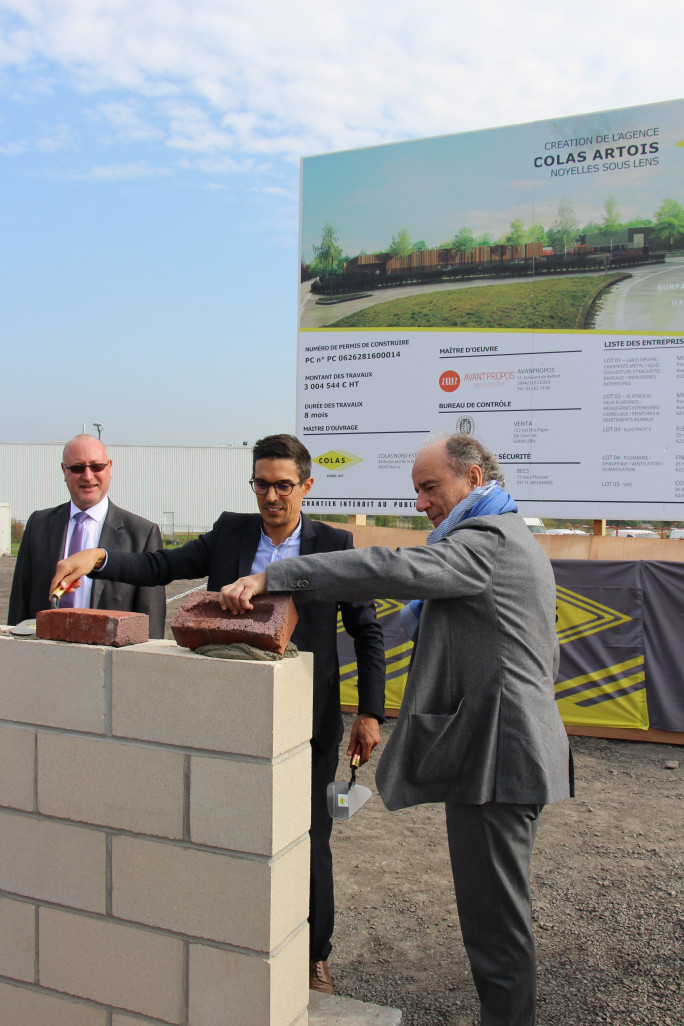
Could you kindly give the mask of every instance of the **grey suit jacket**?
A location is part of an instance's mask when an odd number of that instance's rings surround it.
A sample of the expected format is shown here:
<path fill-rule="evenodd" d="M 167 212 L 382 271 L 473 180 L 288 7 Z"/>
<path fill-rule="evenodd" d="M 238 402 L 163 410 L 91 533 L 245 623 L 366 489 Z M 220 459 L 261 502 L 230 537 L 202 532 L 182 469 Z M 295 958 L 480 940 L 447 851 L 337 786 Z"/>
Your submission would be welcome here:
<path fill-rule="evenodd" d="M 434 546 L 405 549 L 374 548 L 281 561 L 266 568 L 269 591 L 291 591 L 301 599 L 425 598 L 405 694 L 397 723 L 378 766 L 377 785 L 388 808 L 395 809 L 421 803 L 450 801 L 477 805 L 488 802 L 541 804 L 566 799 L 571 793 L 571 759 L 566 733 L 555 703 L 554 682 L 558 664 L 555 631 L 555 583 L 549 561 L 519 515 L 512 513 L 467 519 Z"/>
<path fill-rule="evenodd" d="M 35 616 L 38 610 L 49 608 L 49 587 L 57 562 L 63 556 L 70 506 L 68 502 L 55 508 L 35 511 L 28 520 L 18 554 L 10 596 L 8 623 L 14 624 Z M 91 608 L 110 609 L 145 613 L 150 617 L 149 628 L 150 638 L 163 638 L 166 606 L 164 587 L 144 588 L 94 579 L 91 597 Z M 100 546 L 129 552 L 154 551 L 163 545 L 158 525 L 118 507 L 110 501 L 100 537 Z"/>

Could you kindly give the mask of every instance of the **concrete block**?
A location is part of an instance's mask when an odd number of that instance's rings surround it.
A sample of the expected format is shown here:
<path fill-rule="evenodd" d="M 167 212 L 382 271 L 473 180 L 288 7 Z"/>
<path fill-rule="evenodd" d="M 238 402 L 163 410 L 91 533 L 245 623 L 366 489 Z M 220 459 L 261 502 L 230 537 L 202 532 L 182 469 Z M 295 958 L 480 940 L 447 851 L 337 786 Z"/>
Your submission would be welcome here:
<path fill-rule="evenodd" d="M 94 912 L 105 913 L 106 862 L 104 834 L 94 830 L 36 818 L 19 813 L 0 810 L 0 890 L 40 900 L 48 901 Z"/>
<path fill-rule="evenodd" d="M 308 836 L 274 860 L 251 858 L 116 835 L 112 840 L 113 916 L 196 937 L 265 952 L 272 950 L 305 922 L 308 914 L 309 846 Z"/>
<path fill-rule="evenodd" d="M 0 982 L 0 1022 L 5 1026 L 107 1026 L 107 1010 L 84 1004 L 67 996 L 57 995 Z"/>
<path fill-rule="evenodd" d="M 30 729 L 15 728 L 10 726 L 0 726 L 0 805 L 33 811 L 35 803 L 35 732 Z"/>
<path fill-rule="evenodd" d="M 183 838 L 183 757 L 181 753 L 112 741 L 42 732 L 38 740 L 38 810 L 45 815 L 172 838 Z"/>
<path fill-rule="evenodd" d="M 37 637 L 41 639 L 91 645 L 100 645 L 118 647 L 140 644 L 149 640 L 149 618 L 146 614 L 131 612 L 95 609 L 65 609 L 39 610 L 36 617 L 37 629 Z"/>
<path fill-rule="evenodd" d="M 306 745 L 272 763 L 198 756 L 191 757 L 190 792 L 190 839 L 196 843 L 264 855 L 276 854 L 309 830 L 311 816 L 310 801 L 311 792 L 310 775 L 311 758 L 310 745 Z"/>
<path fill-rule="evenodd" d="M 34 982 L 35 964 L 35 908 L 33 904 L 13 900 L 0 895 L 0 975 L 29 982 Z"/>
<path fill-rule="evenodd" d="M 165 936 L 109 920 L 43 907 L 39 913 L 39 973 L 41 985 L 109 1005 L 158 1018 L 170 1023 L 181 1023 L 183 1014 L 183 943 L 180 938 Z"/>
<path fill-rule="evenodd" d="M 297 658 L 274 662 L 236 661 L 204 657 L 179 648 L 169 649 L 149 641 L 148 645 L 112 651 L 112 712 L 113 732 L 118 736 L 261 757 L 271 758 L 308 741 L 311 735 L 313 656 L 304 652 Z"/>
<path fill-rule="evenodd" d="M 172 632 L 178 644 L 193 650 L 208 644 L 227 645 L 235 643 L 244 643 L 269 651 L 284 653 L 298 620 L 298 615 L 292 599 L 289 595 L 263 595 L 255 597 L 253 601 L 254 609 L 242 615 L 224 611 L 220 605 L 218 592 L 202 592 L 191 595 L 181 606 L 171 625 Z"/>
<path fill-rule="evenodd" d="M 311 992 L 309 1003 L 309 1026 L 401 1026 L 402 1014 L 400 1010 L 335 995 L 329 995 Z"/>
<path fill-rule="evenodd" d="M 194 1026 L 225 1026 L 228 1022 L 245 1026 L 290 1026 L 306 1011 L 309 999 L 308 980 L 308 929 L 303 929 L 292 938 L 272 959 L 193 944 L 189 948 L 189 1022 Z"/>
<path fill-rule="evenodd" d="M 95 733 L 103 733 L 105 720 L 105 669 L 110 653 L 102 648 L 79 648 L 48 641 L 0 638 L 0 719 Z"/>
<path fill-rule="evenodd" d="M 111 1026 L 159 1026 L 159 1021 L 140 1016 L 136 1014 L 131 1014 L 120 1012 L 113 1012 L 112 1017 Z"/>

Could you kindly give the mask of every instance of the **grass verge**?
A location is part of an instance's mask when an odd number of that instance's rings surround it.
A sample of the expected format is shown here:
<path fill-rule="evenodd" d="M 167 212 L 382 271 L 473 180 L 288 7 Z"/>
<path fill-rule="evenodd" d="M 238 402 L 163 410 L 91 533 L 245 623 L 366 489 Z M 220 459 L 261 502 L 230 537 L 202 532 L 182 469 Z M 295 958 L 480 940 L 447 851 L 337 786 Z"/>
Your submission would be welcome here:
<path fill-rule="evenodd" d="M 453 327 L 495 329 L 536 329 L 543 330 L 576 329 L 583 306 L 600 284 L 610 285 L 622 277 L 614 274 L 603 277 L 574 275 L 562 278 L 525 280 L 520 282 L 471 287 L 411 296 L 382 303 L 337 320 L 331 327 Z"/>

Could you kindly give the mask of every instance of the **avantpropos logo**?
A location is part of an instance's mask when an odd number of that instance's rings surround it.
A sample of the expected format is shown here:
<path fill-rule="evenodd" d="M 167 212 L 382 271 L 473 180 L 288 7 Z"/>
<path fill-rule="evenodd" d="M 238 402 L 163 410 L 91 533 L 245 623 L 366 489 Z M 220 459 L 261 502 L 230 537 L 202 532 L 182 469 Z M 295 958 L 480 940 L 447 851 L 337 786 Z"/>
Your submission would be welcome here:
<path fill-rule="evenodd" d="M 449 370 L 443 372 L 440 376 L 439 381 L 439 385 L 442 390 L 446 392 L 451 392 L 455 391 L 459 388 L 461 381 L 459 374 L 455 371 Z"/>
<path fill-rule="evenodd" d="M 334 470 L 339 470 L 346 469 L 362 461 L 361 458 L 343 450 L 332 450 L 314 458 L 313 461 L 325 469 Z"/>

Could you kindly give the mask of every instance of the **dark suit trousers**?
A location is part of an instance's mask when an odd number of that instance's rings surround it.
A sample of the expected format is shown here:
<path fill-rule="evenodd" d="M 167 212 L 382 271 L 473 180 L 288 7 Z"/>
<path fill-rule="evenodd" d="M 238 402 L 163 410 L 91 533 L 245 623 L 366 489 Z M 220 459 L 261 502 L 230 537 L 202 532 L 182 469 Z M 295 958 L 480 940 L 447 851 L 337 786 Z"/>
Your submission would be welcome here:
<path fill-rule="evenodd" d="M 327 960 L 332 948 L 331 941 L 334 925 L 334 907 L 333 866 L 330 839 L 333 822 L 327 808 L 327 785 L 334 780 L 338 762 L 338 749 L 322 749 L 313 739 L 311 743 L 312 757 L 311 785 L 312 789 L 312 817 L 310 833 L 311 848 L 309 925 L 310 929 L 310 960 L 315 961 Z"/>
<path fill-rule="evenodd" d="M 457 904 L 462 933 L 481 1007 L 481 1026 L 533 1026 L 536 1022 L 536 957 L 533 933 L 529 879 L 530 861 L 542 806 L 493 803 L 478 806 L 448 803 L 446 807 L 447 829 Z"/>

